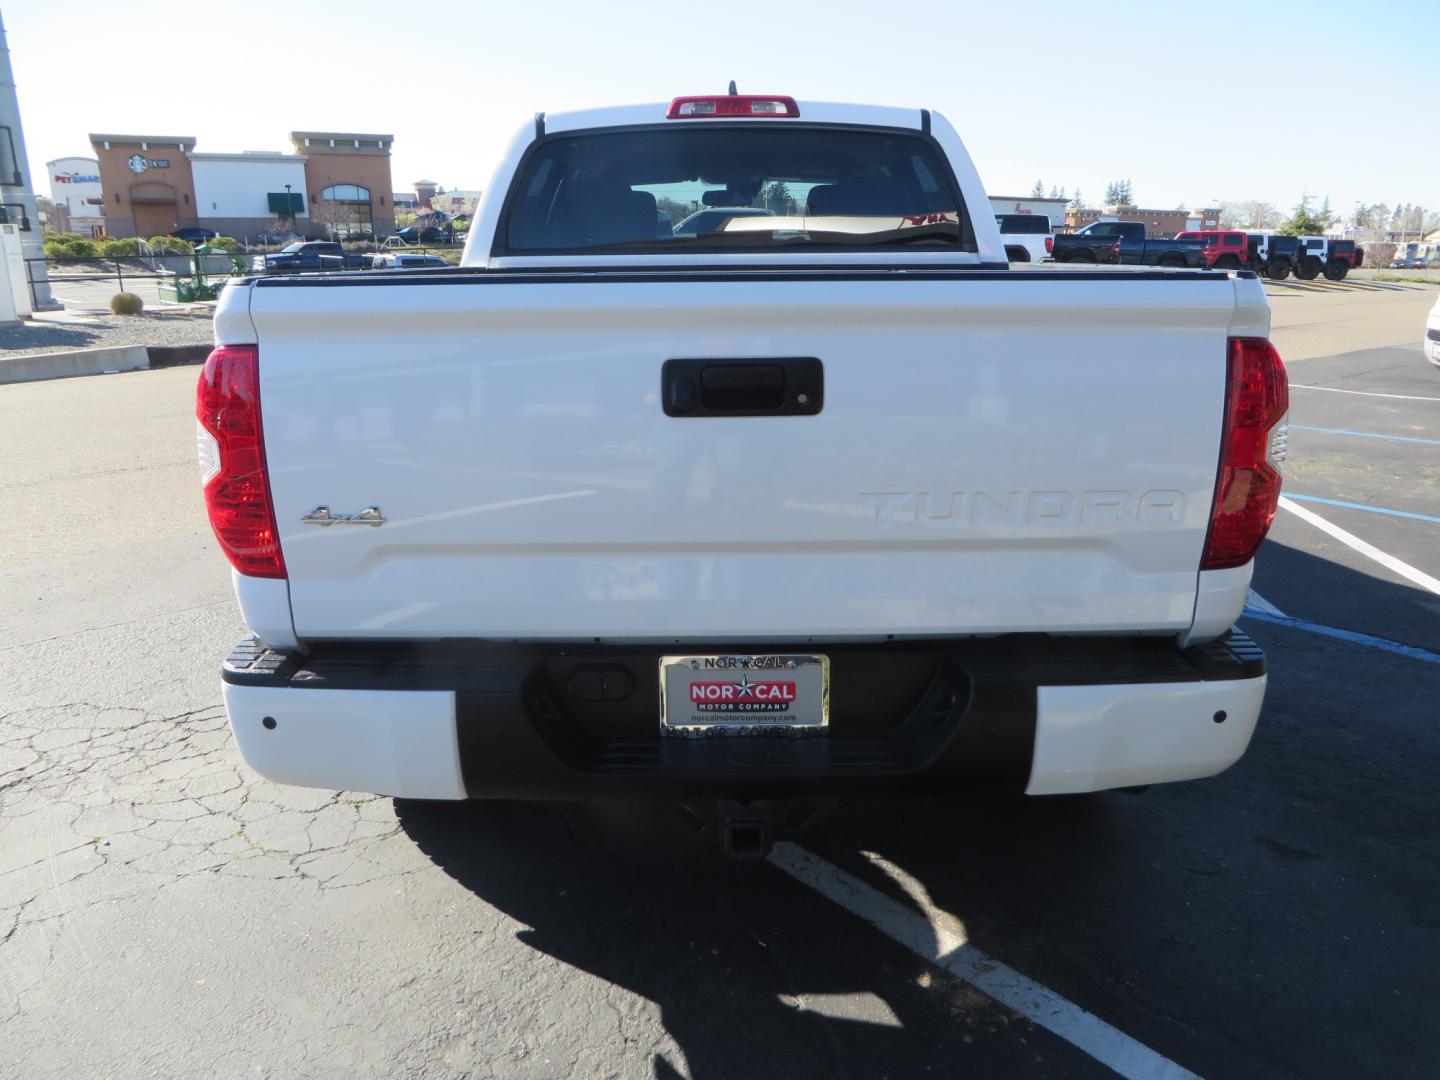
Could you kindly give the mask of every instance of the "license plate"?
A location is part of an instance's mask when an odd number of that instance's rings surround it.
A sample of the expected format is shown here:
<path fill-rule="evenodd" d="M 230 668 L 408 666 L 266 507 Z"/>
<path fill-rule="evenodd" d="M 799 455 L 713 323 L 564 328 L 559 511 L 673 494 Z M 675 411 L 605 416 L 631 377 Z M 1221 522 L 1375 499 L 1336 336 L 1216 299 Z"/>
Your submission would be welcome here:
<path fill-rule="evenodd" d="M 664 734 L 743 734 L 824 732 L 828 725 L 829 693 L 829 659 L 824 655 L 762 655 L 661 656 L 660 663 L 660 724 Z"/>

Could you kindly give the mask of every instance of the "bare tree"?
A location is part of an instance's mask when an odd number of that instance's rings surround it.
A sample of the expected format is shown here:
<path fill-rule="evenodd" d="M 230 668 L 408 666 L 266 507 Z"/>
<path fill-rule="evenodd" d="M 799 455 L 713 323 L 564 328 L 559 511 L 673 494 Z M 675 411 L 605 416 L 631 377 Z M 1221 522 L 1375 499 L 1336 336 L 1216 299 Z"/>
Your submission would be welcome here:
<path fill-rule="evenodd" d="M 315 200 L 311 204 L 310 215 L 312 222 L 322 227 L 327 237 L 333 238 L 348 231 L 348 226 L 358 223 L 358 217 L 354 204 L 332 200 Z"/>
<path fill-rule="evenodd" d="M 1270 229 L 1275 227 L 1281 222 L 1281 214 L 1273 204 L 1263 200 L 1250 200 L 1242 203 L 1246 225 L 1251 228 L 1258 229 Z"/>

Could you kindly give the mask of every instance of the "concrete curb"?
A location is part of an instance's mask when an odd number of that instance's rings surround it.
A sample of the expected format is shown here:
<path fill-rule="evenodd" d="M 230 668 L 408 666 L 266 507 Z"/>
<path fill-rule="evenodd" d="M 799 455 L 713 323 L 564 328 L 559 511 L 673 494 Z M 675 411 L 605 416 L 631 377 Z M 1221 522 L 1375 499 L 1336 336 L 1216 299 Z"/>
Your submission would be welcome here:
<path fill-rule="evenodd" d="M 107 372 L 140 370 L 151 366 L 146 346 L 122 346 L 74 350 L 0 358 L 0 384 L 100 374 Z"/>
<path fill-rule="evenodd" d="M 205 344 L 182 346 L 148 346 L 149 367 L 153 369 L 187 365 L 198 365 L 203 364 L 214 347 L 210 342 Z"/>
<path fill-rule="evenodd" d="M 124 346 L 74 350 L 0 358 L 0 384 L 15 383 L 128 371 L 202 364 L 213 348 L 207 343 L 187 346 Z"/>

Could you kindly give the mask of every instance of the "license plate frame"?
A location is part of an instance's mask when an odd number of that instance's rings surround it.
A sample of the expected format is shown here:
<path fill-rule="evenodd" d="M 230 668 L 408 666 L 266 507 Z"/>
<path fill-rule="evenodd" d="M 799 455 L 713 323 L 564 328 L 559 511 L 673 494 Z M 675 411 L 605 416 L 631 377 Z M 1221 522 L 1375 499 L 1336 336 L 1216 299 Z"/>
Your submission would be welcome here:
<path fill-rule="evenodd" d="M 827 655 L 810 653 L 663 654 L 659 661 L 659 727 L 662 735 L 687 736 L 782 735 L 811 735 L 828 733 L 830 704 L 830 659 Z"/>

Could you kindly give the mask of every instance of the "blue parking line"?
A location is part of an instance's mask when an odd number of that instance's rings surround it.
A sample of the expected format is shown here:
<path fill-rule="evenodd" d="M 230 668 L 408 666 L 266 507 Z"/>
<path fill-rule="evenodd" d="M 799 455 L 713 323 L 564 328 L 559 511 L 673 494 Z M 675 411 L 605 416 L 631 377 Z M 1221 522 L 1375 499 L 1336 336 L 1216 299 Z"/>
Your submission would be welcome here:
<path fill-rule="evenodd" d="M 1440 446 L 1440 440 L 1416 437 L 1399 436 L 1297 424 L 1292 423 L 1288 426 L 1293 430 L 1301 430 L 1327 433 L 1345 436 L 1360 437 L 1429 445 Z"/>
<path fill-rule="evenodd" d="M 1242 618 L 1252 619 L 1290 627 L 1352 643 L 1379 649 L 1425 662 L 1440 664 L 1440 654 L 1422 648 L 1367 634 L 1262 611 L 1247 606 L 1242 613 Z"/>
<path fill-rule="evenodd" d="M 1436 516 L 1372 506 L 1353 502 L 1299 494 L 1285 490 L 1283 494 L 1287 497 L 1300 502 L 1309 502 L 1415 520 L 1431 523 L 1440 524 L 1440 516 Z"/>

